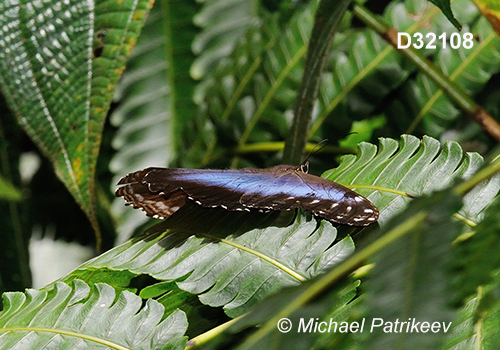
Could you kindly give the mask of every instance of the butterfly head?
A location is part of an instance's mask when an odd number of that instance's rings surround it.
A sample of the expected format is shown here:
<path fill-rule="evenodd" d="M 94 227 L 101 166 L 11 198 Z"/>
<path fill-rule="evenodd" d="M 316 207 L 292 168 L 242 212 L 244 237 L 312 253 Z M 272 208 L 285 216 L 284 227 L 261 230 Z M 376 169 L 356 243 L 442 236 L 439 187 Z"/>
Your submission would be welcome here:
<path fill-rule="evenodd" d="M 309 162 L 307 160 L 305 161 L 299 165 L 298 169 L 296 170 L 300 170 L 299 171 L 304 173 L 308 173 L 309 166 Z"/>

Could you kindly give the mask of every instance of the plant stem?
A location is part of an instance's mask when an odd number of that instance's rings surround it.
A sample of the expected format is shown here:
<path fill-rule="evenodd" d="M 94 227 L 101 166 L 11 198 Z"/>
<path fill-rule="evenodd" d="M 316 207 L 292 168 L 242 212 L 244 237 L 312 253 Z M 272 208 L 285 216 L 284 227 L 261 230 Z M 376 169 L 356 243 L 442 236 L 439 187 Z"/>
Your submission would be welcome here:
<path fill-rule="evenodd" d="M 297 164 L 300 162 L 307 140 L 310 121 L 312 117 L 313 105 L 317 98 L 322 74 L 328 57 L 328 53 L 335 33 L 351 0 L 342 0 L 338 1 L 328 0 L 322 0 L 319 5 L 316 14 L 307 55 L 302 83 L 298 92 L 297 99 L 294 110 L 294 116 L 293 123 L 285 144 L 283 159 L 284 164 Z"/>

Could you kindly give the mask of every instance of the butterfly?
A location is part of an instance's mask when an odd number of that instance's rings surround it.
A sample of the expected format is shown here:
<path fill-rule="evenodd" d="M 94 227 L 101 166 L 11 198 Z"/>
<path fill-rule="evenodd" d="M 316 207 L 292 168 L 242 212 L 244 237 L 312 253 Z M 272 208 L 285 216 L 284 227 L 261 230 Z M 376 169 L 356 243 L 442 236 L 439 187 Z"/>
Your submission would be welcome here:
<path fill-rule="evenodd" d="M 282 211 L 289 211 L 300 207 L 318 217 L 334 223 L 356 226 L 366 226 L 377 221 L 380 212 L 370 201 L 353 191 L 337 183 L 308 173 L 308 163 L 297 166 L 280 165 L 264 169 L 248 168 L 233 170 L 166 168 L 151 167 L 131 173 L 120 179 L 115 195 L 124 198 L 127 205 L 141 209 L 149 216 L 160 219 L 167 218 L 179 209 L 189 200 L 202 206 L 211 208 L 220 207 L 230 211 L 251 211 L 268 212 L 273 210 Z"/>

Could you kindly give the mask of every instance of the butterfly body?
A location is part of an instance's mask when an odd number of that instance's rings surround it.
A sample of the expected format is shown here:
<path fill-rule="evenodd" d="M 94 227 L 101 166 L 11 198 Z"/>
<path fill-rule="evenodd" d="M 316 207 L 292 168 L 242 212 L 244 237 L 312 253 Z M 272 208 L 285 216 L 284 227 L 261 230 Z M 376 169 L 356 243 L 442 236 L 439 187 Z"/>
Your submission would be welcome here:
<path fill-rule="evenodd" d="M 336 223 L 358 226 L 365 226 L 377 221 L 378 211 L 374 205 L 365 198 L 339 184 L 307 173 L 304 166 L 280 165 L 265 169 L 248 168 L 237 170 L 192 169 L 176 168 L 147 168 L 127 175 L 119 181 L 119 185 L 126 185 L 116 190 L 116 196 L 121 196 L 135 208 L 141 208 L 149 217 L 166 218 L 185 204 L 185 200 L 191 200 L 204 207 L 220 207 L 232 211 L 246 211 L 257 210 L 263 212 L 274 210 L 292 210 L 300 207 L 314 215 Z"/>

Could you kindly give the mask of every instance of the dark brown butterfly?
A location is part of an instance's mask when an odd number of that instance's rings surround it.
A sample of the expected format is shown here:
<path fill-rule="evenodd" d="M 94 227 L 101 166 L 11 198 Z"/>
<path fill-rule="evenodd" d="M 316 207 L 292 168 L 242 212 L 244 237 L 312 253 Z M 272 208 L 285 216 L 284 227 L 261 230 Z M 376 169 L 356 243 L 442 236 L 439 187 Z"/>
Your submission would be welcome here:
<path fill-rule="evenodd" d="M 116 190 L 116 196 L 125 198 L 127 205 L 142 209 L 148 216 L 162 219 L 168 217 L 185 204 L 186 200 L 191 200 L 204 207 L 221 207 L 230 211 L 254 211 L 267 212 L 273 210 L 288 211 L 300 207 L 316 216 L 335 223 L 357 226 L 366 226 L 377 221 L 379 213 L 376 207 L 364 197 L 345 187 L 334 182 L 307 173 L 307 163 L 300 166 L 280 165 L 265 169 L 248 168 L 237 170 L 192 169 L 176 168 L 147 168 L 127 175 L 120 180 L 118 184 L 123 186 Z"/>

